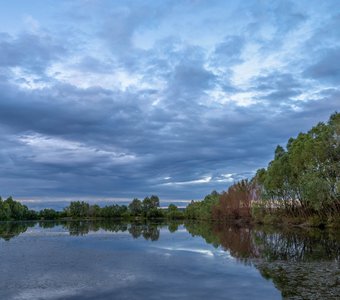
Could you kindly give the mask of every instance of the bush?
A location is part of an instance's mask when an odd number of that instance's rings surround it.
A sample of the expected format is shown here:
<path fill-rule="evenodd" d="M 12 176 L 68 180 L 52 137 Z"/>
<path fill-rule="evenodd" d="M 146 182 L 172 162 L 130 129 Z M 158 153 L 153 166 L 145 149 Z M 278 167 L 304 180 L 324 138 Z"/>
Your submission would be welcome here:
<path fill-rule="evenodd" d="M 282 221 L 282 220 L 279 215 L 274 213 L 275 214 L 268 214 L 270 213 L 266 214 L 264 218 L 263 219 L 263 223 L 266 224 L 273 225 L 277 225 L 283 222 Z"/>
<path fill-rule="evenodd" d="M 321 218 L 321 217 L 317 215 L 312 215 L 314 216 L 309 217 L 306 222 L 308 226 L 315 227 L 321 227 L 326 225 L 326 221 Z"/>

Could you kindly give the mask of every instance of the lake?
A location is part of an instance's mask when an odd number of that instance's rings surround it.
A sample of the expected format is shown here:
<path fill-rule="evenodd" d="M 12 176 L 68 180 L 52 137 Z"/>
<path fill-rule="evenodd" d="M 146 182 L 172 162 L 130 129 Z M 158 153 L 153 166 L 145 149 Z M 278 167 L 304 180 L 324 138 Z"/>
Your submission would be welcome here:
<path fill-rule="evenodd" d="M 180 223 L 138 223 L 128 224 L 117 221 L 74 221 L 72 222 L 12 222 L 0 223 L 0 299 L 254 299 L 340 299 L 340 236 L 338 231 L 295 229 L 256 228 L 196 222 Z"/>

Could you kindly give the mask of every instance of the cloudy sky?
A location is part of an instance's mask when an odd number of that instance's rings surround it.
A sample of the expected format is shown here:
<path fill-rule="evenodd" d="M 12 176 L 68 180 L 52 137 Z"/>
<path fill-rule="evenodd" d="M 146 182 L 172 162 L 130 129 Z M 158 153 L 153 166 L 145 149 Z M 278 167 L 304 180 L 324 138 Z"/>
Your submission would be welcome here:
<path fill-rule="evenodd" d="M 257 169 L 267 165 L 277 144 L 285 145 L 288 138 L 308 129 L 319 121 L 326 121 L 331 113 L 340 109 L 340 1 L 204 1 L 197 0 L 167 1 L 104 1 L 98 0 L 66 1 L 44 0 L 0 0 L 0 195 L 5 196 L 12 195 L 17 199 L 32 198 L 99 197 L 126 198 L 141 197 L 156 193 L 163 199 L 200 199 L 212 190 L 224 190 L 235 180 L 252 176 Z"/>

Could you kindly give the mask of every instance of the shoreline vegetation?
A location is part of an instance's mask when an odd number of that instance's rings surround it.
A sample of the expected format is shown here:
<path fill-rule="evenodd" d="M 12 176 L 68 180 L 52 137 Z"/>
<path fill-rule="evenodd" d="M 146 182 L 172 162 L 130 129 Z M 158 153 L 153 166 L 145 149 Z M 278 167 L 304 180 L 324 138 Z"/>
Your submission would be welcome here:
<path fill-rule="evenodd" d="M 201 220 L 225 223 L 229 222 L 320 227 L 340 227 L 340 112 L 331 115 L 327 123 L 319 123 L 306 133 L 301 133 L 295 138 L 290 138 L 285 149 L 281 146 L 276 147 L 273 160 L 268 164 L 267 168 L 259 169 L 253 178 L 239 181 L 230 186 L 227 191 L 220 193 L 214 191 L 201 201 L 193 201 L 184 209 L 180 209 L 172 203 L 166 208 L 160 208 L 160 199 L 154 195 L 140 200 L 136 198 L 131 201 L 129 205 L 113 205 L 102 207 L 81 201 L 75 201 L 61 211 L 46 208 L 40 211 L 35 211 L 9 197 L 5 200 L 0 199 L 0 221 L 22 220 L 97 219 L 151 220 L 157 219 L 180 220 Z"/>

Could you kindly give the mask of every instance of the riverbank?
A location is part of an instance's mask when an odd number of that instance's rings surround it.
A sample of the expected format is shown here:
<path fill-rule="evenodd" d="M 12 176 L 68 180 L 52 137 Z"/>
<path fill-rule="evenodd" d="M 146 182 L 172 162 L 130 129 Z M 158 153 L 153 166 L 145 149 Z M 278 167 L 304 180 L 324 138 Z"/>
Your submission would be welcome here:
<path fill-rule="evenodd" d="M 287 226 L 311 227 L 324 228 L 340 228 L 340 216 L 321 217 L 317 215 L 312 215 L 307 218 L 298 217 L 290 216 L 283 216 L 279 214 L 271 213 L 273 214 L 268 214 L 263 217 L 265 218 L 259 219 L 254 218 L 253 222 L 257 224 Z"/>

